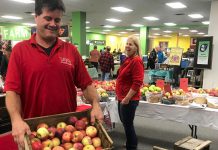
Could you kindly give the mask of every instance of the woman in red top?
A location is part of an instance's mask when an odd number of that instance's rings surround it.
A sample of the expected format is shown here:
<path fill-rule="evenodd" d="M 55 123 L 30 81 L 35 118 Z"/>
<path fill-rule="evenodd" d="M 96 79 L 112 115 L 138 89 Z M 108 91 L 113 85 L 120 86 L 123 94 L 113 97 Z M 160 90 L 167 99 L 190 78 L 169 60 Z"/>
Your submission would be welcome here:
<path fill-rule="evenodd" d="M 129 150 L 135 150 L 137 147 L 138 142 L 134 127 L 134 122 L 133 124 L 136 109 L 139 103 L 140 97 L 140 88 L 143 83 L 144 73 L 144 68 L 142 60 L 140 56 L 140 53 L 139 42 L 137 38 L 133 36 L 129 36 L 131 37 L 128 37 L 125 49 L 127 56 L 127 57 L 123 63 L 120 67 L 118 72 L 118 76 L 116 82 L 116 93 L 118 101 L 118 110 L 120 119 L 124 127 L 125 132 L 127 140 L 126 141 L 126 149 Z"/>

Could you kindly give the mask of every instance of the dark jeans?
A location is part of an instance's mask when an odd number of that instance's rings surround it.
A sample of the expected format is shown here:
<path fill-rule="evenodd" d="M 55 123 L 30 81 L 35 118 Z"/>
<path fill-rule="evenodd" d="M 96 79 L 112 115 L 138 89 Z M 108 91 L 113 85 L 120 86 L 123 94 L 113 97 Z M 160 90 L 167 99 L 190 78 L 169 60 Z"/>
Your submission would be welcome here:
<path fill-rule="evenodd" d="M 98 73 L 98 62 L 91 62 L 91 63 L 96 69 Z"/>
<path fill-rule="evenodd" d="M 129 150 L 136 150 L 137 148 L 138 140 L 135 131 L 134 126 L 134 122 L 135 112 L 137 107 L 139 103 L 139 101 L 133 101 L 135 100 L 131 101 L 130 100 L 129 104 L 125 105 L 119 103 L 121 102 L 118 102 L 118 108 L 119 116 L 124 128 L 126 137 L 127 138 L 126 145 L 126 149 Z"/>

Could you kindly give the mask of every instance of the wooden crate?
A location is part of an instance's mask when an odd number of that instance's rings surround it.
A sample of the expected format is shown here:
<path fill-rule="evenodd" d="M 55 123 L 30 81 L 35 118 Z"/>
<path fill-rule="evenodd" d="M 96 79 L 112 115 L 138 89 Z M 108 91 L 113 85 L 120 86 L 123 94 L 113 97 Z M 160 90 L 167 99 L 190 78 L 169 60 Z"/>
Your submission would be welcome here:
<path fill-rule="evenodd" d="M 30 127 L 31 131 L 37 130 L 36 129 L 37 125 L 41 123 L 46 123 L 50 126 L 56 126 L 56 124 L 62 121 L 66 122 L 68 125 L 68 121 L 69 117 L 74 116 L 79 117 L 77 118 L 86 117 L 90 118 L 90 110 L 85 110 L 87 111 L 79 112 L 74 112 L 59 114 L 47 116 L 41 117 L 39 117 L 28 119 L 25 120 Z M 113 142 L 111 138 L 109 136 L 101 123 L 97 122 L 96 122 L 94 126 L 98 129 L 98 136 L 101 138 L 103 150 L 111 150 L 112 148 Z M 29 138 L 30 137 L 26 136 L 25 141 L 25 150 L 32 150 L 32 149 Z"/>
<path fill-rule="evenodd" d="M 169 149 L 162 148 L 158 146 L 153 146 L 153 150 L 167 150 Z"/>
<path fill-rule="evenodd" d="M 210 145 L 211 141 L 207 140 L 208 141 L 199 140 L 189 136 L 185 138 L 176 142 L 174 145 L 174 150 L 209 150 Z"/>

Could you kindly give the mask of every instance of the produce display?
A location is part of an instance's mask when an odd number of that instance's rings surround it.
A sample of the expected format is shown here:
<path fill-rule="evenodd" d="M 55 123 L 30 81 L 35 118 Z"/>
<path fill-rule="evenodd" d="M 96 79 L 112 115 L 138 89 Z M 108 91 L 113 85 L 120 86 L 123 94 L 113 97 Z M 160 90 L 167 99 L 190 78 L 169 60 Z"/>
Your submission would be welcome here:
<path fill-rule="evenodd" d="M 33 150 L 103 150 L 102 143 L 101 139 L 102 138 L 98 137 L 98 131 L 96 127 L 91 125 L 90 124 L 89 119 L 86 117 L 77 118 L 76 116 L 72 116 L 71 118 L 70 116 L 68 122 L 62 122 L 62 121 L 56 124 L 56 126 L 50 126 L 46 123 L 42 123 L 38 124 L 34 132 L 33 130 L 31 134 L 29 137 L 31 144 Z"/>

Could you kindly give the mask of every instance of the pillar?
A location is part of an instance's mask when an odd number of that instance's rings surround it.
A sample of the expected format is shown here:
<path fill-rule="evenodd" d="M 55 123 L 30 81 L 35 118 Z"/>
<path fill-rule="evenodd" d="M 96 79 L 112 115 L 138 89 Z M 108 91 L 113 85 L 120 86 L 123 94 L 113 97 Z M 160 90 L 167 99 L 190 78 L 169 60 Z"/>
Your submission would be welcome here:
<path fill-rule="evenodd" d="M 147 55 L 148 47 L 148 27 L 141 27 L 140 30 L 140 46 L 142 51 L 142 55 Z"/>

